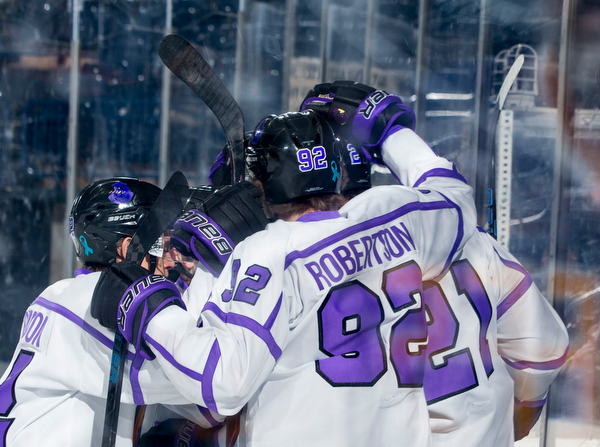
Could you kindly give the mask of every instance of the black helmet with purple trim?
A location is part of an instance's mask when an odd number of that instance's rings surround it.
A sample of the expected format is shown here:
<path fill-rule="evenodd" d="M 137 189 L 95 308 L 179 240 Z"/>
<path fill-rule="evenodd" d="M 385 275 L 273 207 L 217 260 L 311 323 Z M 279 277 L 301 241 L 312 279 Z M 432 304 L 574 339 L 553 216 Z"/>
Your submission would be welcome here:
<path fill-rule="evenodd" d="M 261 182 L 266 199 L 273 204 L 287 203 L 295 199 L 341 192 L 342 144 L 336 136 L 327 121 L 312 110 L 302 112 L 290 112 L 278 116 L 272 115 L 264 119 L 255 129 L 248 146 L 246 160 L 248 170 L 251 176 Z"/>
<path fill-rule="evenodd" d="M 78 261 L 86 265 L 103 266 L 109 265 L 116 260 L 116 244 L 119 239 L 129 236 L 133 236 L 161 192 L 160 188 L 148 182 L 132 178 L 118 177 L 97 181 L 85 187 L 76 198 L 73 203 L 69 220 L 70 234 L 74 243 Z"/>

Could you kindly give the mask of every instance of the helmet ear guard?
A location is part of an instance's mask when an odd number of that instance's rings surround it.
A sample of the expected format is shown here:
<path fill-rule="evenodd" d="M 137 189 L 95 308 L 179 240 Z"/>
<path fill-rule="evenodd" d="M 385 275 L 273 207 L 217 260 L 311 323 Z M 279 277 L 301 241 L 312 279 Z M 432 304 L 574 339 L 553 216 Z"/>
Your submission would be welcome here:
<path fill-rule="evenodd" d="M 268 116 L 256 127 L 246 152 L 246 161 L 248 170 L 251 176 L 261 182 L 267 201 L 273 204 L 287 203 L 295 199 L 325 194 L 341 193 L 342 144 L 336 136 L 327 121 L 311 109 L 304 112 L 291 112 L 277 116 Z"/>
<path fill-rule="evenodd" d="M 357 147 L 348 141 L 341 141 L 345 144 L 342 150 L 342 156 L 344 164 L 344 179 L 341 191 L 345 194 L 357 194 L 370 188 L 371 186 L 371 165 L 366 157 L 360 147 Z"/>

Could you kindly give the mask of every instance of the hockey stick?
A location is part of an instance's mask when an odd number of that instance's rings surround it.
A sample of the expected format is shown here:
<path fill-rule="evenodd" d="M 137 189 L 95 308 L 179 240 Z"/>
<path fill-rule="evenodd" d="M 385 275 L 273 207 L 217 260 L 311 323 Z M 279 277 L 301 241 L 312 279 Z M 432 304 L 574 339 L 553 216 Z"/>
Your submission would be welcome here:
<path fill-rule="evenodd" d="M 205 103 L 217 117 L 225 133 L 227 144 L 230 150 L 230 156 L 233 184 L 244 180 L 245 162 L 244 137 L 244 118 L 240 107 L 223 83 L 205 60 L 191 44 L 180 36 L 172 34 L 163 37 L 158 48 L 158 54 L 167 68 L 193 90 Z"/>
<path fill-rule="evenodd" d="M 520 55 L 515 61 L 508 72 L 501 86 L 493 107 L 491 114 L 490 123 L 488 127 L 492 131 L 488 133 L 487 148 L 492 151 L 492 159 L 490 165 L 489 183 L 488 194 L 488 226 L 487 231 L 492 237 L 497 238 L 496 227 L 496 200 L 494 196 L 494 192 L 496 188 L 496 134 L 500 113 L 504 106 L 508 94 L 522 67 L 524 62 L 524 56 Z"/>
<path fill-rule="evenodd" d="M 147 252 L 164 231 L 172 225 L 184 208 L 182 197 L 186 196 L 189 190 L 187 180 L 180 171 L 175 171 L 163 189 L 148 213 L 133 236 L 127 251 L 126 260 L 141 264 Z M 118 330 L 115 335 L 111 360 L 111 368 L 109 378 L 102 442 L 102 447 L 115 447 L 122 386 L 123 379 L 125 358 L 128 351 L 127 342 Z"/>

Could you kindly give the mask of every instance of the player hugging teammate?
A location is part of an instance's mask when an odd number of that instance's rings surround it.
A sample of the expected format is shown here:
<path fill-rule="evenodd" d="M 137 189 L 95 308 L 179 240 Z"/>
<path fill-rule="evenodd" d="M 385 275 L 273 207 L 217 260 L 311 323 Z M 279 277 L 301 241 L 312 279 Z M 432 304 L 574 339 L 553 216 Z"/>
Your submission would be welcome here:
<path fill-rule="evenodd" d="M 422 297 L 424 280 L 436 279 L 449 265 L 476 228 L 472 191 L 451 162 L 437 156 L 412 130 L 413 112 L 394 95 L 385 95 L 382 101 L 372 102 L 374 90 L 357 92 L 354 109 L 357 137 L 340 139 L 329 120 L 314 109 L 268 117 L 259 123 L 248 143 L 247 164 L 251 179 L 263 192 L 267 209 L 279 219 L 237 244 L 212 288 L 201 313 L 201 324 L 179 304 L 153 311 L 161 305 L 151 290 L 127 317 L 138 330 L 132 332 L 117 324 L 118 300 L 98 288 L 94 298 L 114 316 L 103 323 L 121 331 L 133 346 L 144 346 L 181 395 L 225 417 L 241 413 L 237 442 L 241 445 L 396 445 L 427 446 L 430 442 L 429 418 L 423 385 L 426 361 L 427 319 Z M 419 189 L 396 185 L 376 187 L 361 192 L 344 190 L 342 164 L 349 145 L 366 150 L 370 158 L 386 163 L 403 185 L 416 185 Z M 344 259 L 344 250 L 356 251 L 356 268 L 335 266 L 328 259 Z M 328 270 L 336 281 L 315 281 L 315 263 Z M 373 103 L 369 122 L 361 121 L 359 110 Z M 193 280 L 187 291 L 197 288 Z"/>
<path fill-rule="evenodd" d="M 123 393 L 124 405 L 171 404 L 169 420 L 149 430 L 140 441 L 141 446 L 173 445 L 306 446 L 508 446 L 528 432 L 542 408 L 547 390 L 563 362 L 568 343 L 565 328 L 522 266 L 489 236 L 476 228 L 472 190 L 451 161 L 437 156 L 414 131 L 414 112 L 396 96 L 358 83 L 339 81 L 317 85 L 306 97 L 300 111 L 265 117 L 247 138 L 246 161 L 251 183 L 222 187 L 188 208 L 174 227 L 171 243 L 184 255 L 197 261 L 197 270 L 182 296 L 177 288 L 148 280 L 152 272 L 147 266 L 131 269 L 123 262 L 113 263 L 89 284 L 85 318 L 92 308 L 106 337 L 119 330 L 131 345 Z M 370 163 L 386 165 L 400 184 L 370 187 Z M 133 431 L 130 407 L 126 424 L 119 424 L 118 445 L 133 445 L 125 433 Z M 0 419 L 10 445 L 19 433 Z M 11 370 L 26 370 L 16 353 Z M 102 366 L 108 366 L 107 346 L 97 348 L 102 352 Z M 93 436 L 78 445 L 100 445 Z M 97 379 L 98 396 L 102 396 L 103 377 Z M 101 411 L 101 400 L 88 413 Z M 98 434 L 98 422 L 89 428 Z M 25 394 L 17 389 L 17 401 Z"/>

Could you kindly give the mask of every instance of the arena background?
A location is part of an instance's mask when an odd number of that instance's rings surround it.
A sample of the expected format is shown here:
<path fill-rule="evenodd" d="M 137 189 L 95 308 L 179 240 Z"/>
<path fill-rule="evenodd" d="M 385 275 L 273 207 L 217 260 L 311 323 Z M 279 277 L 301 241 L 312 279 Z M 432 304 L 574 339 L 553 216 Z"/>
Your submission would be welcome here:
<path fill-rule="evenodd" d="M 198 97 L 165 69 L 156 52 L 162 35 L 177 32 L 195 45 L 241 104 L 248 130 L 267 114 L 297 109 L 306 91 L 316 83 L 341 79 L 360 81 L 396 93 L 417 112 L 417 132 L 441 155 L 454 160 L 475 189 L 483 226 L 490 157 L 488 114 L 506 72 L 516 57 L 523 53 L 526 63 L 508 98 L 506 120 L 499 132 L 499 144 L 510 156 L 503 205 L 509 213 L 501 240 L 519 258 L 566 323 L 572 342 L 566 367 L 552 387 L 546 412 L 530 436 L 517 444 L 525 446 L 600 446 L 600 427 L 598 326 L 600 285 L 600 2 L 594 0 L 29 0 L 0 0 L 0 355 L 0 372 L 4 371 L 18 339 L 24 310 L 48 284 L 71 275 L 77 266 L 68 233 L 67 216 L 73 197 L 92 180 L 118 175 L 135 176 L 163 186 L 172 171 L 183 170 L 192 185 L 206 184 L 209 168 L 226 141 L 218 122 Z M 386 171 L 373 170 L 375 184 L 394 182 Z"/>

